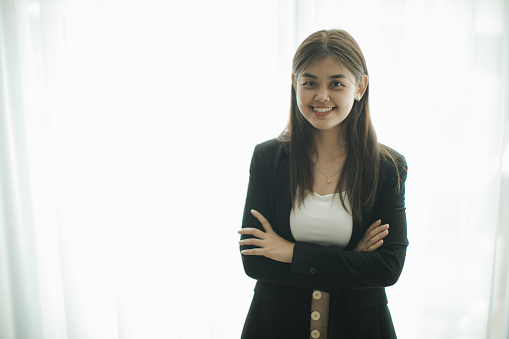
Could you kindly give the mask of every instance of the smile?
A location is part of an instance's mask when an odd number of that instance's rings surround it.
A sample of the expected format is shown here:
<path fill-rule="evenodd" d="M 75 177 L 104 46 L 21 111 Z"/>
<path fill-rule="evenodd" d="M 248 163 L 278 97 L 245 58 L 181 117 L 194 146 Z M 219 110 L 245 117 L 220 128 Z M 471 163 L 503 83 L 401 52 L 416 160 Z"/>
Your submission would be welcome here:
<path fill-rule="evenodd" d="M 314 112 L 321 113 L 326 113 L 331 111 L 335 108 L 333 107 L 313 107 Z"/>
<path fill-rule="evenodd" d="M 312 107 L 314 112 L 315 116 L 320 117 L 324 117 L 330 114 L 335 108 L 336 107 Z"/>

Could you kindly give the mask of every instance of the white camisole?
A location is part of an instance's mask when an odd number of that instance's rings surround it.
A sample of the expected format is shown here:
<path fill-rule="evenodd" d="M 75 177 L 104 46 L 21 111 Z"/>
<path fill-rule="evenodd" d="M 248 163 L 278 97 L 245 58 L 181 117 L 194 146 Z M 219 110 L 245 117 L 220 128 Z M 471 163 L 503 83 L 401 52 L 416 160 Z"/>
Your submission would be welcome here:
<path fill-rule="evenodd" d="M 336 246 L 345 247 L 349 242 L 352 234 L 353 220 L 352 215 L 346 210 L 343 207 L 340 200 L 339 193 L 321 196 L 313 192 L 307 194 L 304 203 L 292 210 L 290 216 L 290 226 L 292 234 L 296 241 L 313 243 L 328 246 Z M 345 204 L 350 211 L 350 206 L 345 192 L 343 192 Z"/>

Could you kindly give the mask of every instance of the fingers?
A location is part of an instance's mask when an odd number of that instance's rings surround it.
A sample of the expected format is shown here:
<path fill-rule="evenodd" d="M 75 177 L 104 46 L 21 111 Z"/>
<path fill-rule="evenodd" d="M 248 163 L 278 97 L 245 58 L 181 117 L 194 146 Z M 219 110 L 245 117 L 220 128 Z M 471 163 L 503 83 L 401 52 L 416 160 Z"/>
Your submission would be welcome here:
<path fill-rule="evenodd" d="M 380 219 L 376 221 L 372 224 L 370 226 L 366 231 L 366 233 L 367 233 L 373 230 L 377 227 L 381 225 L 381 219 Z"/>
<path fill-rule="evenodd" d="M 266 233 L 258 229 L 254 228 L 243 228 L 237 232 L 242 235 L 251 235 L 257 238 L 250 238 L 241 240 L 237 243 L 242 246 L 247 245 L 253 245 L 259 247 L 257 248 L 241 250 L 241 254 L 246 255 L 254 255 L 263 256 L 263 243 Z"/>
<path fill-rule="evenodd" d="M 262 231 L 258 229 L 254 228 L 244 228 L 238 231 L 238 233 L 242 235 L 251 235 L 255 237 L 260 239 L 264 239 L 265 235 L 266 234 Z"/>
<path fill-rule="evenodd" d="M 252 255 L 263 256 L 263 249 L 259 248 L 255 248 L 253 249 L 242 250 L 241 253 L 241 254 L 246 255 Z"/>
<path fill-rule="evenodd" d="M 383 240 L 379 240 L 379 241 L 372 245 L 373 246 L 367 247 L 369 248 L 365 251 L 369 252 L 373 251 L 377 249 L 383 244 Z"/>
<path fill-rule="evenodd" d="M 380 234 L 385 233 L 383 232 L 387 231 L 386 236 L 388 232 L 389 226 L 389 224 L 385 224 L 383 225 L 378 225 L 380 226 L 373 228 L 370 232 L 366 231 L 366 237 L 367 239 L 371 239 L 375 237 Z"/>
<path fill-rule="evenodd" d="M 252 209 L 251 212 L 254 217 L 259 221 L 266 232 L 273 232 L 273 230 L 270 224 L 264 216 L 256 210 Z"/>
<path fill-rule="evenodd" d="M 382 225 L 378 227 L 374 230 L 378 232 L 366 242 L 368 243 L 366 244 L 368 252 L 373 251 L 379 248 L 383 243 L 383 238 L 384 238 L 388 235 L 389 231 L 388 230 L 389 226 L 388 224 L 386 225 Z"/>
<path fill-rule="evenodd" d="M 354 251 L 369 251 L 367 252 L 373 251 L 379 248 L 383 244 L 383 240 L 388 234 L 389 224 L 381 225 L 381 220 L 377 220 L 367 229 L 364 235 L 357 245 L 354 249 Z"/>
<path fill-rule="evenodd" d="M 239 241 L 239 245 L 243 246 L 246 245 L 252 245 L 260 247 L 262 247 L 263 243 L 263 240 L 255 238 L 248 238 L 250 239 L 246 239 Z"/>

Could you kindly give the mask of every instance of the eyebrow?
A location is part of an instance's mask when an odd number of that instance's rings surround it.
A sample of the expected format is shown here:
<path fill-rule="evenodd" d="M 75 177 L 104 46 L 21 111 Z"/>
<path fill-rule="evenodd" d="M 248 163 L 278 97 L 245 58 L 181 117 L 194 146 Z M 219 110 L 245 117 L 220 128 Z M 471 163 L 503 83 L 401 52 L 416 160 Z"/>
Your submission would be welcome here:
<path fill-rule="evenodd" d="M 345 78 L 347 77 L 343 74 L 335 74 L 330 76 L 329 79 L 336 79 Z M 314 75 L 309 73 L 303 73 L 302 76 L 305 77 L 314 78 L 312 79 L 317 79 L 317 76 Z"/>

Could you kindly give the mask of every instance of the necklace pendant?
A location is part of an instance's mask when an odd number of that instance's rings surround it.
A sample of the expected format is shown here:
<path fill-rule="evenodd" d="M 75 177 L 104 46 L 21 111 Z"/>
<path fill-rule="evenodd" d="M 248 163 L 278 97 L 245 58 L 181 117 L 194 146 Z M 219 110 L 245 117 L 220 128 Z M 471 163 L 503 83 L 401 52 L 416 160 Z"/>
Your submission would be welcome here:
<path fill-rule="evenodd" d="M 332 181 L 332 180 L 329 176 L 327 182 L 329 185 Z"/>

